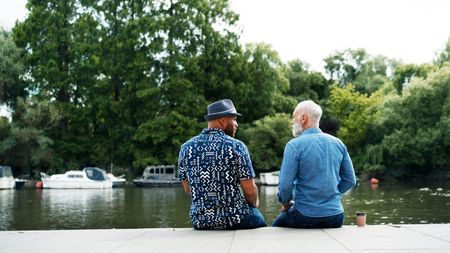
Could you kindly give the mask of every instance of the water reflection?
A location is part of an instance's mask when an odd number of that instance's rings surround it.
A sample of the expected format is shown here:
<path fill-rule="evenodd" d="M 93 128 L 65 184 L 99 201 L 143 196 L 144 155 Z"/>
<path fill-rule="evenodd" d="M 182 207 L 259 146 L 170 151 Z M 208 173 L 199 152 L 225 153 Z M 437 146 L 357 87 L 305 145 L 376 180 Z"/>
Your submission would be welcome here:
<path fill-rule="evenodd" d="M 0 190 L 0 229 L 2 230 L 8 226 L 12 222 L 13 218 L 10 211 L 12 209 L 13 201 L 13 196 L 14 190 L 9 189 L 7 190 Z"/>
<path fill-rule="evenodd" d="M 183 191 L 181 187 L 173 188 L 139 188 L 131 186 L 123 188 L 98 190 L 100 189 L 71 190 L 47 189 L 40 190 L 30 189 L 0 191 L 0 230 L 55 229 L 123 228 L 178 227 L 191 227 L 188 214 L 190 205 L 190 199 Z M 355 212 L 362 211 L 367 212 L 367 224 L 450 223 L 450 184 L 433 186 L 429 185 L 381 184 L 375 189 L 369 184 L 363 184 L 343 196 L 343 202 L 346 213 L 345 224 L 349 225 L 355 222 Z M 260 187 L 260 209 L 269 225 L 280 212 L 281 207 L 276 196 L 278 187 L 272 186 Z"/>

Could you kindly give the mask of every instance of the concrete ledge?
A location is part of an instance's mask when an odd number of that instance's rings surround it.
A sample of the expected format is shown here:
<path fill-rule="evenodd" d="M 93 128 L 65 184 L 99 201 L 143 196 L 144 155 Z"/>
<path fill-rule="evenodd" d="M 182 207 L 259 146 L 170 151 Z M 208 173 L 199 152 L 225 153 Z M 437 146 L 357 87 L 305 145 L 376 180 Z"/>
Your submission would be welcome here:
<path fill-rule="evenodd" d="M 30 252 L 61 253 L 80 252 L 84 253 L 93 252 L 97 253 L 108 252 L 172 252 L 176 253 L 189 252 L 195 253 L 226 252 L 236 253 L 241 252 L 320 252 L 329 252 L 333 253 L 346 252 L 400 252 L 404 253 L 419 252 L 446 253 L 450 252 L 450 224 L 428 224 L 426 225 L 374 225 L 362 227 L 347 226 L 337 229 L 316 229 L 312 230 L 300 229 L 276 228 L 270 227 L 252 230 L 222 231 L 196 231 L 190 228 L 135 229 L 61 230 L 31 231 L 0 231 L 0 252 Z"/>

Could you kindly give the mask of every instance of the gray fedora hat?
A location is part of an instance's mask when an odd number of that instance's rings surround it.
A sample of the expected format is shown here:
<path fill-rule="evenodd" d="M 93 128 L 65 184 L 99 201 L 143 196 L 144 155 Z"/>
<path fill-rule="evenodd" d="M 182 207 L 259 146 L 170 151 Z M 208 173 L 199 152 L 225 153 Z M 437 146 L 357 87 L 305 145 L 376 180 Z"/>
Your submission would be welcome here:
<path fill-rule="evenodd" d="M 232 101 L 229 99 L 224 99 L 211 103 L 207 108 L 207 114 L 204 116 L 207 121 L 211 120 L 224 117 L 231 116 L 241 116 L 241 114 L 237 112 Z"/>

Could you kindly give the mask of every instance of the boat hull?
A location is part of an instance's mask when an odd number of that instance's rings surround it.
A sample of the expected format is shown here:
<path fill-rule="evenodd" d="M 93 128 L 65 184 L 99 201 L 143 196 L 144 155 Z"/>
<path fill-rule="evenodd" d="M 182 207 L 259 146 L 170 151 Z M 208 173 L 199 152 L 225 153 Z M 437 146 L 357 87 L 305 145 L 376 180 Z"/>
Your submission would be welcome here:
<path fill-rule="evenodd" d="M 15 181 L 13 177 L 1 177 L 0 180 L 0 189 L 13 189 L 15 186 Z"/>
<path fill-rule="evenodd" d="M 60 180 L 42 179 L 43 184 L 43 188 L 47 188 L 68 189 L 99 189 L 112 188 L 112 181 L 108 180 L 104 181 L 80 181 Z"/>
<path fill-rule="evenodd" d="M 141 187 L 181 187 L 182 185 L 180 181 L 176 180 L 169 180 L 165 181 L 159 180 L 143 180 L 139 179 L 141 180 L 135 180 L 133 181 L 136 186 Z"/>

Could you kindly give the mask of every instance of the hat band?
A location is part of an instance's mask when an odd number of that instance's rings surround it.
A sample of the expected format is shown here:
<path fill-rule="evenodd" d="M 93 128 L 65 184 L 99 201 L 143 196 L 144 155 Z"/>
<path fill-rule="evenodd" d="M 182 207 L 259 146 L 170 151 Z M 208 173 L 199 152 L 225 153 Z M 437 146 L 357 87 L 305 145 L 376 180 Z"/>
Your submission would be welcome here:
<path fill-rule="evenodd" d="M 236 113 L 238 112 L 234 109 L 229 109 L 229 110 L 213 113 L 208 113 L 208 116 L 219 115 L 219 114 L 230 113 Z"/>

